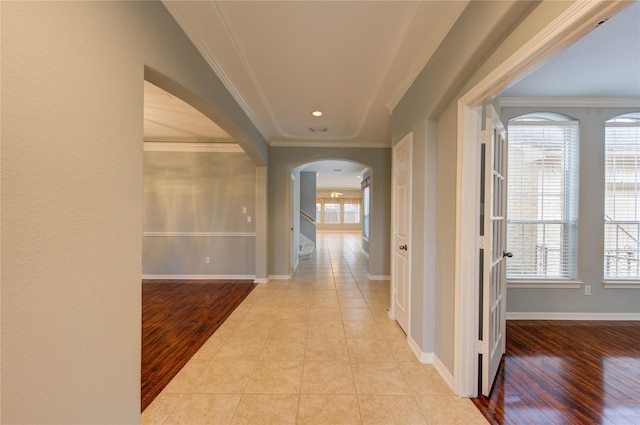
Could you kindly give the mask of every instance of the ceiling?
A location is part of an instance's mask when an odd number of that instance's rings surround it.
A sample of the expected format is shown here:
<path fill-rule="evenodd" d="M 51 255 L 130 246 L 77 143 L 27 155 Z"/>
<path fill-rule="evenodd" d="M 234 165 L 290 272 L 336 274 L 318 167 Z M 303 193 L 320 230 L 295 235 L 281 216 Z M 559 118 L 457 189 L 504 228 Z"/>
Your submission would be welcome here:
<path fill-rule="evenodd" d="M 144 142 L 188 142 L 192 143 L 213 142 L 233 142 L 232 138 L 220 127 L 190 105 L 149 82 L 144 81 Z"/>
<path fill-rule="evenodd" d="M 636 1 L 617 15 L 613 17 L 555 57 L 537 70 L 503 93 L 504 97 L 563 97 L 586 98 L 640 98 L 640 2 Z"/>
<path fill-rule="evenodd" d="M 166 7 L 193 42 L 271 146 L 369 146 L 386 147 L 390 145 L 390 113 L 427 62 L 467 4 L 466 1 L 314 1 L 163 1 Z M 324 112 L 322 117 L 313 117 L 311 113 L 317 110 Z"/>
<path fill-rule="evenodd" d="M 468 1 L 376 1 L 372 2 L 350 1 L 203 1 L 162 1 L 271 146 L 377 147 L 390 145 L 390 113 L 433 53 L 466 5 Z M 640 97 L 640 1 L 634 3 L 504 92 L 507 97 Z M 145 141 L 200 142 L 232 142 L 229 135 L 189 105 L 151 84 L 145 83 Z M 349 189 L 348 183 L 362 172 L 363 165 L 341 162 L 309 164 L 304 171 L 319 171 L 318 188 Z M 316 110 L 324 112 L 322 117 L 313 117 L 310 113 Z"/>
<path fill-rule="evenodd" d="M 310 172 L 317 172 L 317 177 L 316 184 L 318 189 L 358 190 L 362 189 L 360 185 L 362 179 L 362 175 L 366 168 L 363 164 L 347 161 L 326 160 L 322 161 L 318 161 L 307 164 L 301 167 L 301 171 Z"/>

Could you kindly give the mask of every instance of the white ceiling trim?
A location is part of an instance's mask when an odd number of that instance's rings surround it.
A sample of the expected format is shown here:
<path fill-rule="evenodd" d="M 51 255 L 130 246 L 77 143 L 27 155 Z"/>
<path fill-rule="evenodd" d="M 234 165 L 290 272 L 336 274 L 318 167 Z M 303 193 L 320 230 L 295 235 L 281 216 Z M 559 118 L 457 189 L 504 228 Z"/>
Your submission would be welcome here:
<path fill-rule="evenodd" d="M 157 142 L 150 142 L 144 141 L 143 146 L 145 152 L 205 152 L 228 153 L 244 153 L 244 150 L 238 145 L 234 143 L 179 143 Z"/>
<path fill-rule="evenodd" d="M 344 134 L 337 136 L 326 136 L 321 140 L 341 140 L 355 138 L 361 133 L 373 105 L 401 47 L 415 15 L 419 2 L 415 2 L 408 9 L 403 19 L 403 23 L 393 44 L 392 54 L 386 56 L 387 60 L 386 64 L 382 68 L 368 102 L 366 103 L 355 130 L 350 134 Z M 312 140 L 317 138 L 317 135 L 311 134 L 307 136 L 303 136 L 299 134 L 293 134 L 284 130 L 277 117 L 270 102 L 264 92 L 238 42 L 231 29 L 223 10 L 220 7 L 217 1 L 215 7 L 221 19 L 226 34 L 232 44 L 235 51 L 238 56 L 251 83 L 277 132 L 287 138 L 296 139 Z M 270 145 L 275 146 L 274 142 L 265 137 Z M 409 87 L 415 77 L 414 75 L 405 90 Z M 320 146 L 333 147 L 325 143 Z M 217 63 L 212 55 L 211 60 Z M 216 68 L 222 68 L 218 64 Z M 255 113 L 251 115 L 255 118 Z"/>
<path fill-rule="evenodd" d="M 398 89 L 388 102 L 386 107 L 390 114 L 391 114 L 413 83 L 440 45 L 467 5 L 468 1 L 460 1 L 458 9 L 454 8 L 447 9 L 447 13 L 441 17 L 436 28 L 432 32 L 433 35 L 440 35 L 437 39 L 433 38 L 431 42 L 429 50 L 420 58 L 414 62 L 412 67 L 406 78 L 398 87 Z"/>
<path fill-rule="evenodd" d="M 393 54 L 387 56 L 387 61 L 380 74 L 375 88 L 372 92 L 366 107 L 355 132 L 355 133 L 346 137 L 353 138 L 357 137 L 361 133 L 366 120 L 370 113 L 373 105 L 387 77 L 396 58 L 416 14 L 416 10 L 418 6 L 418 2 L 412 4 L 405 15 L 401 29 L 398 33 L 392 49 Z M 288 136 L 292 138 L 296 136 Z"/>
<path fill-rule="evenodd" d="M 162 144 L 172 143 L 187 144 L 185 143 L 206 144 L 236 144 L 235 140 L 228 138 L 199 137 L 191 137 L 187 136 L 185 137 L 144 137 L 144 142 L 147 143 L 164 143 Z"/>
<path fill-rule="evenodd" d="M 590 98 L 568 97 L 500 97 L 500 105 L 508 107 L 640 107 L 640 98 Z"/>
<path fill-rule="evenodd" d="M 301 7 L 299 3 L 291 9 L 275 1 L 273 6 L 254 9 L 239 2 L 210 1 L 182 2 L 163 0 L 164 5 L 183 29 L 234 99 L 270 145 L 279 145 L 278 140 L 326 142 L 320 146 L 332 146 L 331 141 L 353 140 L 360 144 L 367 144 L 367 140 L 384 140 L 385 147 L 390 145 L 390 112 L 402 98 L 467 4 L 468 0 L 449 2 L 398 2 L 394 5 L 372 6 L 375 2 L 354 6 L 344 6 L 349 2 L 318 2 L 316 6 Z M 310 54 L 296 59 L 306 35 L 302 33 L 299 41 L 295 34 L 306 29 L 289 23 L 281 14 L 292 10 L 301 12 L 300 22 L 313 23 L 316 11 L 319 19 L 331 19 L 330 11 L 346 13 L 336 17 L 336 32 L 324 25 L 309 33 L 310 46 L 318 45 L 324 33 L 325 40 L 339 42 L 330 51 L 335 51 L 336 55 L 327 55 L 329 59 L 345 61 L 337 65 L 348 66 L 340 79 L 325 61 L 320 68 L 311 66 Z M 289 94 L 285 88 L 303 87 L 305 74 L 326 77 L 333 90 L 319 91 L 317 85 L 309 88 L 309 94 L 302 89 Z M 328 126 L 330 131 L 322 134 L 306 131 L 314 125 L 311 120 L 305 125 L 315 97 L 326 116 L 317 121 L 321 127 Z M 283 25 L 281 29 L 268 24 L 270 16 Z M 267 56 L 272 43 L 277 50 L 271 62 Z M 274 76 L 278 63 L 285 67 L 285 73 Z M 349 47 L 358 48 L 356 54 L 348 55 Z M 296 65 L 305 73 L 295 75 Z M 354 38 L 337 36 L 355 34 Z M 281 78 L 291 74 L 291 81 Z M 339 87 L 350 88 L 342 92 Z"/>
<path fill-rule="evenodd" d="M 268 141 L 268 134 L 262 126 L 256 115 L 246 102 L 222 67 L 216 59 L 213 53 L 208 47 L 208 43 L 203 39 L 196 27 L 190 16 L 193 16 L 186 10 L 181 2 L 163 0 L 164 5 L 178 22 L 206 61 L 210 66 L 234 99 L 249 118 L 264 139 Z M 229 35 L 229 31 L 226 26 L 226 22 L 222 22 L 225 26 L 225 32 Z M 231 39 L 236 49 L 235 40 Z"/>
<path fill-rule="evenodd" d="M 571 6 L 498 66 L 491 71 L 486 77 L 460 99 L 462 104 L 480 104 L 484 101 L 498 95 L 534 71 L 557 55 L 562 50 L 562 46 L 569 46 L 590 32 L 599 20 L 610 17 L 622 9 L 625 5 L 623 1 L 611 1 L 607 2 L 591 1 L 578 1 Z M 570 34 L 566 34 L 562 31 L 568 27 L 574 28 Z"/>
<path fill-rule="evenodd" d="M 361 140 L 346 140 L 324 139 L 322 140 L 276 140 L 270 142 L 270 146 L 275 147 L 317 147 L 340 148 L 389 148 L 391 147 L 389 143 L 384 141 L 380 142 L 364 142 Z"/>
<path fill-rule="evenodd" d="M 276 127 L 278 131 L 284 134 L 281 129 L 270 104 L 260 85 L 255 77 L 255 75 L 247 59 L 239 45 L 237 40 L 230 28 L 227 18 L 225 15 L 218 2 L 214 2 L 214 6 L 222 22 L 224 30 L 241 62 L 245 72 L 249 78 L 253 87 L 256 91 L 260 100 L 262 103 L 272 122 Z M 214 57 L 210 55 L 212 61 L 215 62 L 218 69 L 222 70 L 222 68 Z M 254 122 L 258 121 L 255 114 L 252 112 L 250 116 Z M 240 98 L 241 96 L 234 86 L 234 91 Z M 249 106 L 243 100 L 243 104 L 249 109 Z M 226 79 L 232 84 L 231 82 L 225 74 Z M 263 136 L 269 142 L 268 138 Z"/>

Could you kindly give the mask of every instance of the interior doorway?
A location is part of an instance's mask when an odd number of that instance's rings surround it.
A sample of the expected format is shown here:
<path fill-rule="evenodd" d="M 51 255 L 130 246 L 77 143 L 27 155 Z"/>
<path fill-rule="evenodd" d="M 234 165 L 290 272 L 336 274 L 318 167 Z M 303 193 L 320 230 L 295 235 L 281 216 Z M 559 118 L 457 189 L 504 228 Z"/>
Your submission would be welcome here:
<path fill-rule="evenodd" d="M 391 295 L 391 317 L 395 319 L 408 336 L 410 333 L 411 277 L 411 257 L 409 250 L 413 249 L 411 242 L 412 228 L 411 214 L 412 208 L 412 161 L 413 135 L 410 133 L 393 147 L 392 170 L 392 254 Z"/>
<path fill-rule="evenodd" d="M 585 35 L 593 29 L 593 22 L 608 18 L 624 8 L 626 4 L 610 2 L 586 3 L 579 2 L 572 5 L 553 24 L 548 26 L 537 36 L 497 67 L 459 99 L 458 106 L 459 123 L 457 168 L 459 172 L 456 192 L 464 195 L 457 200 L 456 235 L 456 295 L 454 368 L 456 372 L 455 381 L 456 392 L 461 396 L 474 397 L 478 395 L 478 372 L 479 286 L 478 261 L 479 231 L 478 226 L 480 188 L 478 183 L 480 174 L 479 162 L 480 150 L 477 140 L 477 135 L 481 127 L 482 105 L 526 74 L 533 72 L 537 64 L 562 50 Z"/>
<path fill-rule="evenodd" d="M 318 233 L 326 232 L 358 234 L 360 240 L 359 249 L 368 259 L 369 253 L 370 233 L 367 228 L 369 221 L 371 186 L 371 170 L 365 165 L 359 162 L 332 159 L 309 162 L 292 168 L 291 171 L 289 204 L 291 229 L 291 243 L 290 247 L 292 275 L 302 261 L 308 260 L 316 249 Z"/>

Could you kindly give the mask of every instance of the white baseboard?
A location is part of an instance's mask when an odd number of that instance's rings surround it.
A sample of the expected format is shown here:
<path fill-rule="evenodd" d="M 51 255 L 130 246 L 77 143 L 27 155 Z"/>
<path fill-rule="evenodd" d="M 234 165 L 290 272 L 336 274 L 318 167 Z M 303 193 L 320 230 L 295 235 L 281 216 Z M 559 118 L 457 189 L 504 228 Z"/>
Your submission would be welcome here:
<path fill-rule="evenodd" d="M 289 280 L 293 277 L 290 274 L 288 275 L 269 275 L 267 279 L 267 281 L 276 280 Z"/>
<path fill-rule="evenodd" d="M 507 312 L 506 316 L 507 320 L 575 320 L 608 321 L 640 321 L 640 313 L 574 313 L 552 312 Z"/>
<path fill-rule="evenodd" d="M 432 364 L 433 362 L 434 353 L 427 353 L 422 351 L 418 345 L 413 339 L 412 337 L 408 336 L 407 341 L 409 346 L 420 362 L 424 364 Z"/>
<path fill-rule="evenodd" d="M 189 275 L 165 275 L 147 274 L 143 274 L 141 279 L 172 280 L 254 280 L 256 275 Z"/>
<path fill-rule="evenodd" d="M 446 383 L 451 390 L 455 392 L 454 385 L 454 378 L 435 353 L 426 353 L 422 351 L 414 340 L 409 336 L 407 340 L 410 347 L 420 362 L 424 364 L 432 364 L 436 370 Z"/>
<path fill-rule="evenodd" d="M 369 280 L 390 280 L 390 275 L 373 275 L 369 274 L 368 277 Z"/>
<path fill-rule="evenodd" d="M 436 370 L 447 384 L 452 391 L 455 393 L 454 378 L 435 353 L 434 352 L 433 360 L 433 364 Z"/>
<path fill-rule="evenodd" d="M 254 282 L 259 284 L 263 284 L 268 283 L 269 279 L 267 278 L 258 278 L 254 279 Z"/>

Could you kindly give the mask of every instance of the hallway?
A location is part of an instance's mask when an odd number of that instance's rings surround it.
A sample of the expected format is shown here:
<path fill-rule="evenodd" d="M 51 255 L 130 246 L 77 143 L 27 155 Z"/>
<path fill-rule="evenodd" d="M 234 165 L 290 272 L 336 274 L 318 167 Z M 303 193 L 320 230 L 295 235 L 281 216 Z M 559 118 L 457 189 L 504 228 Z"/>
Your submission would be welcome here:
<path fill-rule="evenodd" d="M 487 423 L 470 400 L 456 397 L 432 366 L 420 364 L 407 345 L 405 333 L 387 315 L 389 300 L 389 281 L 368 280 L 367 256 L 361 252 L 360 233 L 318 233 L 317 248 L 311 259 L 301 261 L 293 280 L 276 280 L 258 285 L 146 410 L 141 417 L 144 425 L 167 424 L 252 424 L 318 424 L 327 425 L 350 424 L 425 424 L 470 425 Z"/>

